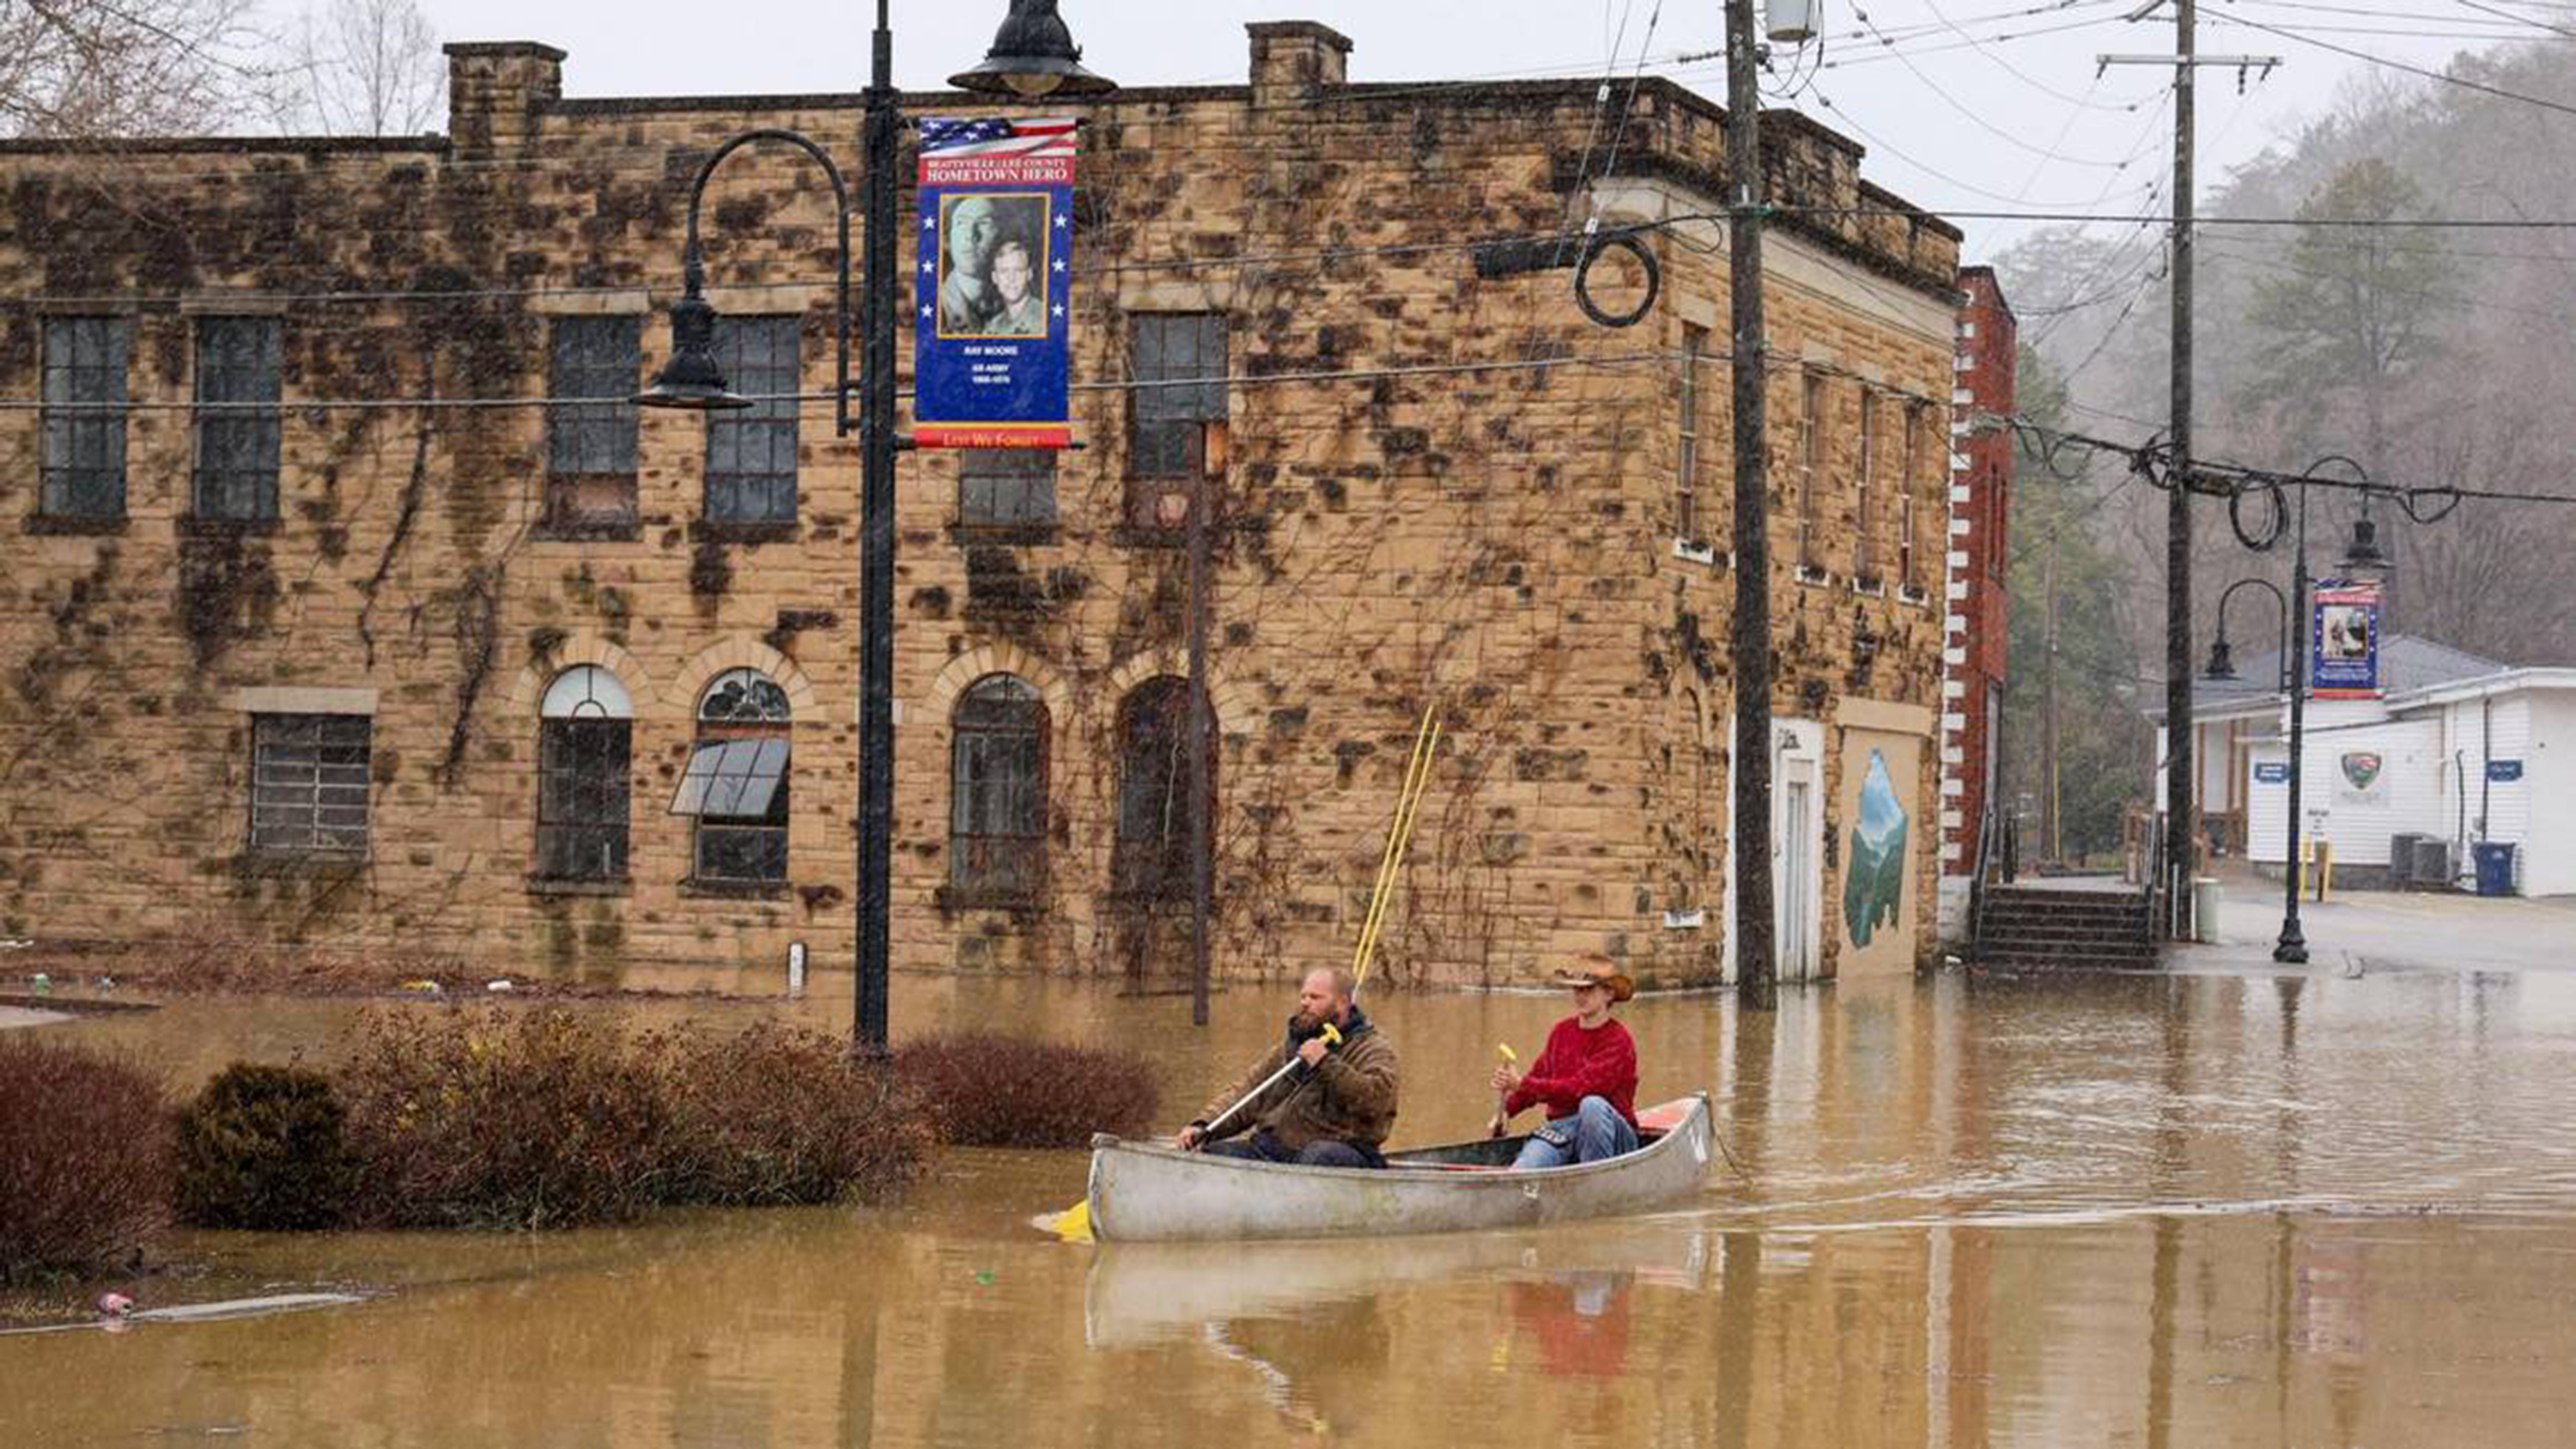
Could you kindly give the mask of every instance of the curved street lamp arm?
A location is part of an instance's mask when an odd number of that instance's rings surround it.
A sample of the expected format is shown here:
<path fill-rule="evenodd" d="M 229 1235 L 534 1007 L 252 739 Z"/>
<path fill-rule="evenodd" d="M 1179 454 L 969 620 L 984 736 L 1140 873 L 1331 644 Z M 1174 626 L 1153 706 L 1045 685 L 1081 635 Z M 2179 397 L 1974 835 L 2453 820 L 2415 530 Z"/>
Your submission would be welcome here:
<path fill-rule="evenodd" d="M 700 167 L 691 189 L 687 213 L 684 258 L 684 286 L 687 296 L 698 297 L 704 286 L 704 269 L 700 236 L 700 215 L 703 193 L 719 164 L 737 150 L 759 141 L 779 141 L 799 148 L 821 166 L 834 192 L 838 238 L 835 309 L 836 383 L 834 394 L 836 435 L 847 436 L 852 430 L 849 403 L 850 381 L 849 347 L 850 329 L 850 209 L 846 187 L 838 168 L 823 148 L 801 133 L 781 128 L 760 128 L 736 135 L 719 146 Z"/>
<path fill-rule="evenodd" d="M 2257 587 L 2273 596 L 2278 610 L 2280 625 L 2281 671 L 2285 681 L 2290 677 L 2292 666 L 2289 656 L 2291 649 L 2291 607 L 2287 597 L 2279 587 L 2260 577 L 2246 577 L 2228 586 L 2220 595 L 2217 607 L 2218 639 L 2223 643 L 2227 637 L 2226 616 L 2230 601 L 2239 590 L 2249 586 Z"/>

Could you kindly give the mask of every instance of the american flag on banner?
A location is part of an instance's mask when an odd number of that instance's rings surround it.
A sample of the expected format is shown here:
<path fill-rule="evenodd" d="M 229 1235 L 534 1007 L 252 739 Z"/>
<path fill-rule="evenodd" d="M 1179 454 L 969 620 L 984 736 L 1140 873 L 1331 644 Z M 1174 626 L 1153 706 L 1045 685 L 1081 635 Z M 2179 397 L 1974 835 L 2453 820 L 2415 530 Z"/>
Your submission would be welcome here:
<path fill-rule="evenodd" d="M 1024 118 L 985 117 L 981 118 L 925 118 L 920 121 L 922 153 L 937 153 L 941 159 L 980 157 L 1070 158 L 1075 152 L 1076 119 L 1068 117 Z"/>

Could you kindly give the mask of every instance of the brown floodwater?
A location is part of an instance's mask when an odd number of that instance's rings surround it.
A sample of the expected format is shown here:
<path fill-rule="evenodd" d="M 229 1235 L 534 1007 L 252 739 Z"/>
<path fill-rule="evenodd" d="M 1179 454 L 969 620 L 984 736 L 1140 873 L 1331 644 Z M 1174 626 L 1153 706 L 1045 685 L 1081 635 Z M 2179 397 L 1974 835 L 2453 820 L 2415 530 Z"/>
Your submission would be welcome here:
<path fill-rule="evenodd" d="M 205 1279 L 144 1281 L 146 1301 L 357 1287 L 367 1302 L 271 1317 L 0 1337 L 0 1445 L 13 1449 L 204 1442 L 390 1449 L 746 1449 L 750 1446 L 1365 1444 L 1892 1446 L 2560 1446 L 2576 1407 L 2566 1364 L 2576 1320 L 2576 976 L 2427 974 L 2293 979 L 2128 976 L 2013 986 L 1950 976 L 1914 985 L 1785 996 L 1767 1013 L 1718 997 L 1656 998 L 1623 1009 L 1646 1054 L 1644 1097 L 1711 1088 L 1728 1148 L 1698 1199 L 1662 1214 L 1582 1227 L 1385 1241 L 1175 1247 L 1059 1244 L 1030 1226 L 1082 1192 L 1082 1154 L 957 1152 L 904 1201 L 882 1208 L 671 1214 L 632 1228 L 523 1237 L 197 1235 L 178 1246 L 215 1266 Z M 896 1034 L 969 1024 L 1144 1048 L 1158 1060 L 1175 1120 L 1276 1030 L 1286 992 L 1227 992 L 1201 1034 L 1181 998 L 1131 1000 L 1063 983 L 899 979 Z M 1556 997 L 1386 994 L 1372 1006 L 1404 1054 L 1404 1143 L 1474 1134 L 1491 1106 L 1482 1084 L 1498 1040 L 1531 1052 L 1561 1007 Z M 186 1081 L 232 1057 L 324 1052 L 356 1008 L 338 1002 L 208 1002 L 40 1029 L 118 1046 Z M 847 1022 L 842 995 L 783 1004 L 654 1003 L 639 1015 Z"/>

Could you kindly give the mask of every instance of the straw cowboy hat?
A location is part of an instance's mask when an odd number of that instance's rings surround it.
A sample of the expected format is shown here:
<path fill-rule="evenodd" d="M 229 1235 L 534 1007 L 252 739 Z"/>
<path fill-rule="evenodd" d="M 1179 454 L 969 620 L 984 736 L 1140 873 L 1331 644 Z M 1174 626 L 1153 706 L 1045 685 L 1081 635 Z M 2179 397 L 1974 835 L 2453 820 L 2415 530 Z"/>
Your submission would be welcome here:
<path fill-rule="evenodd" d="M 1622 972 L 1607 957 L 1593 956 L 1585 958 L 1570 970 L 1561 971 L 1555 978 L 1557 984 L 1568 987 L 1603 986 L 1609 989 L 1613 1003 L 1629 1001 L 1634 995 L 1634 987 L 1630 978 Z"/>

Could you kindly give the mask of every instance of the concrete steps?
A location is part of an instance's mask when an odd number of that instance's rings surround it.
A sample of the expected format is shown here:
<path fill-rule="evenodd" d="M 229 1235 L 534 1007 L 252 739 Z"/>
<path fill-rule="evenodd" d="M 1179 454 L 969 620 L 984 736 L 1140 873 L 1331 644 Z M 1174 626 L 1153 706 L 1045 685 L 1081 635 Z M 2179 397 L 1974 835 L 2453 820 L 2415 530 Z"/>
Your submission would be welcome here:
<path fill-rule="evenodd" d="M 2158 963 L 2143 892 L 2054 890 L 2026 887 L 2000 887 L 1987 891 L 1977 926 L 1974 958 L 1980 965 L 2017 970 L 2152 970 Z"/>

